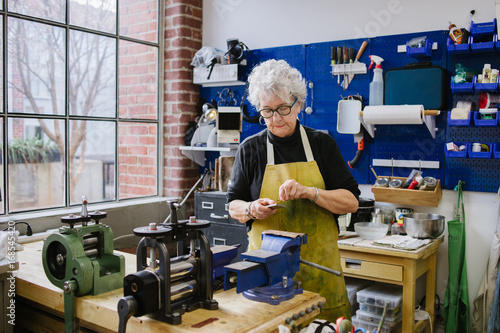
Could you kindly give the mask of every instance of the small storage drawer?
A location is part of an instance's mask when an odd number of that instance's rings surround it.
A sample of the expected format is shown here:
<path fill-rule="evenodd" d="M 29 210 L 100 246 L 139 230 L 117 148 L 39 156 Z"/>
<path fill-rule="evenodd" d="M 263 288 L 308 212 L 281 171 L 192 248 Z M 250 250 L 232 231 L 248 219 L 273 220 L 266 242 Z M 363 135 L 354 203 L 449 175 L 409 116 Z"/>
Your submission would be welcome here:
<path fill-rule="evenodd" d="M 403 282 L 403 267 L 398 265 L 393 265 L 381 263 L 355 259 L 343 258 L 341 256 L 341 264 L 343 272 L 349 276 L 366 278 L 366 277 L 383 279 L 388 281 Z"/>
<path fill-rule="evenodd" d="M 230 224 L 241 225 L 240 222 L 230 217 L 229 210 L 226 196 L 226 192 L 216 191 L 211 192 L 195 192 L 195 215 L 197 219 L 201 219 L 208 220 L 212 222 L 228 223 Z"/>
<path fill-rule="evenodd" d="M 225 245 L 234 245 L 241 244 L 238 250 L 238 256 L 232 261 L 235 262 L 242 260 L 240 257 L 241 253 L 246 252 L 248 247 L 248 239 L 245 225 L 243 224 L 233 226 L 226 223 L 220 223 L 212 222 L 209 228 L 203 229 L 203 231 L 209 240 L 210 246 Z"/>

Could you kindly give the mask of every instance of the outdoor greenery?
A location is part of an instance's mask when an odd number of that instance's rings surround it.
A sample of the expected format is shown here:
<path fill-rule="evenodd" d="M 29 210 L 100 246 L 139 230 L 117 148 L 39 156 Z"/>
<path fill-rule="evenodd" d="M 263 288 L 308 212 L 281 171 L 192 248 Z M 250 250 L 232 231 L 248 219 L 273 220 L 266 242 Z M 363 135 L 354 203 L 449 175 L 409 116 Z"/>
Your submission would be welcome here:
<path fill-rule="evenodd" d="M 21 139 L 13 139 L 8 144 L 8 159 L 9 163 L 45 163 L 55 161 L 60 161 L 61 157 L 58 149 L 54 142 L 48 141 L 46 142 L 38 136 L 28 139 L 25 138 Z"/>

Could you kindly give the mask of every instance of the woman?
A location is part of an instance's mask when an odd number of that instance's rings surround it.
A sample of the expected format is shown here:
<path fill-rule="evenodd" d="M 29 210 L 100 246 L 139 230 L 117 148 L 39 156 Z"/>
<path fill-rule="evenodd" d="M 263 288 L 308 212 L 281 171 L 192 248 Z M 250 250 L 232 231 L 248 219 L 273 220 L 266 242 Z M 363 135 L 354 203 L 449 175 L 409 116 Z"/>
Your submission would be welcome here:
<path fill-rule="evenodd" d="M 248 223 L 249 250 L 261 249 L 261 232 L 269 229 L 307 233 L 309 242 L 301 247 L 301 258 L 341 272 L 339 251 L 337 243 L 338 231 L 336 216 L 357 211 L 359 192 L 358 185 L 351 174 L 334 139 L 327 134 L 300 125 L 298 115 L 303 107 L 307 93 L 306 85 L 299 71 L 291 67 L 283 60 L 269 60 L 255 67 L 249 77 L 249 100 L 256 108 L 268 128 L 242 141 L 238 149 L 227 194 L 230 215 L 242 223 Z M 344 278 L 302 264 L 297 277 L 305 290 L 317 292 L 327 300 L 321 317 L 333 322 L 342 315 L 350 319 L 350 307 L 345 286 Z M 286 204 L 286 208 L 270 208 L 265 206 L 278 202 Z"/>

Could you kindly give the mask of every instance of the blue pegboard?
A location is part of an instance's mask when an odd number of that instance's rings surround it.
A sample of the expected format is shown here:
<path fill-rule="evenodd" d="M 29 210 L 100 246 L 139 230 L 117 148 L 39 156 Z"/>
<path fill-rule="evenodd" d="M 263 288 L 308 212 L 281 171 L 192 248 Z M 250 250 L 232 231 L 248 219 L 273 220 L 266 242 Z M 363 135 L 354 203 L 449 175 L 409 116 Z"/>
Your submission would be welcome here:
<path fill-rule="evenodd" d="M 470 159 L 444 158 L 444 143 L 451 141 L 472 142 L 483 141 L 500 143 L 500 126 L 496 128 L 461 128 L 448 126 L 446 122 L 446 113 L 455 105 L 457 97 L 449 91 L 446 103 L 448 107 L 442 114 L 436 117 L 437 136 L 433 139 L 425 125 L 376 125 L 375 137 L 371 141 L 369 135 L 365 133 L 365 149 L 362 159 L 356 168 L 351 171 L 359 184 L 372 184 L 375 178 L 370 169 L 372 159 L 439 161 L 440 169 L 422 169 L 425 176 L 432 176 L 441 179 L 443 188 L 453 189 L 460 179 L 466 182 L 465 190 L 496 192 L 500 181 L 500 159 Z M 343 97 L 359 94 L 363 99 L 364 106 L 369 104 L 369 85 L 373 76 L 372 71 L 356 75 L 345 92 L 332 75 L 330 55 L 331 47 L 340 45 L 354 48 L 357 52 L 364 39 L 355 39 L 253 50 L 247 60 L 248 64 L 242 69 L 242 80 L 246 80 L 247 75 L 256 64 L 272 58 L 285 60 L 302 73 L 305 79 L 313 83 L 314 96 L 313 113 L 309 115 L 304 114 L 301 124 L 326 131 L 337 141 L 346 162 L 354 157 L 357 147 L 352 134 L 339 134 L 336 129 L 337 125 L 337 104 Z M 448 55 L 446 47 L 448 31 L 431 31 L 427 32 L 379 37 L 366 40 L 369 44 L 360 60 L 369 66 L 369 54 L 379 55 L 386 60 L 382 64 L 384 71 L 393 68 L 400 68 L 419 61 L 428 62 L 446 69 L 450 77 L 454 74 L 455 64 L 460 61 L 465 65 L 480 70 L 484 62 L 492 63 L 492 68 L 500 68 L 500 60 L 497 53 L 487 52 L 483 54 L 460 54 Z M 397 52 L 398 45 L 405 45 L 411 38 L 425 36 L 438 44 L 438 49 L 432 51 L 432 56 L 419 59 Z M 406 177 L 412 169 L 403 168 L 373 167 L 378 175 L 390 175 Z M 263 129 L 262 125 L 243 122 L 242 139 Z M 201 96 L 208 99 L 215 99 L 217 92 L 225 87 L 201 88 Z M 231 87 L 240 102 L 244 92 L 245 86 Z M 477 101 L 477 93 L 460 97 Z M 257 115 L 256 111 L 248 102 L 250 115 Z M 309 88 L 307 106 L 311 105 L 311 96 Z"/>

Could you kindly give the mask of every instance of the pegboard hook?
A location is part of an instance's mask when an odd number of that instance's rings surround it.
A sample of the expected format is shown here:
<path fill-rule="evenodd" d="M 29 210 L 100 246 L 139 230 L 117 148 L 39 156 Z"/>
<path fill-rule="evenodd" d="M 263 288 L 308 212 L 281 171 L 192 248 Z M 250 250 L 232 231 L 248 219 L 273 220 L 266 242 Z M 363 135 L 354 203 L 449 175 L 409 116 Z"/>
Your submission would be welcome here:
<path fill-rule="evenodd" d="M 391 158 L 391 177 L 395 176 L 394 175 L 393 171 L 394 167 L 394 158 Z"/>

